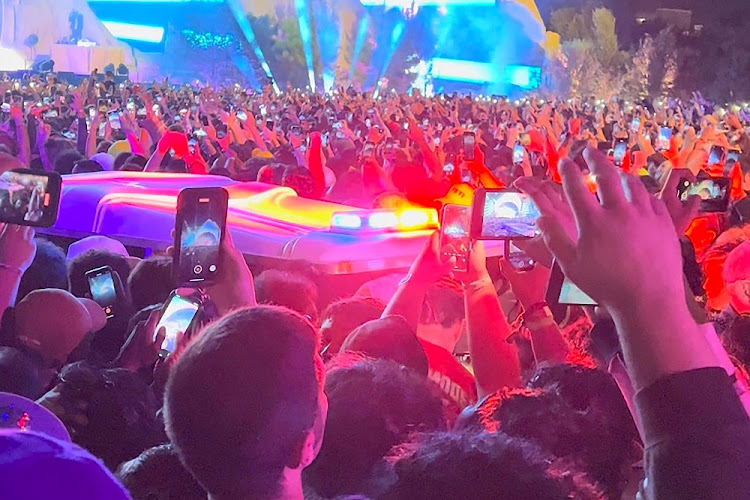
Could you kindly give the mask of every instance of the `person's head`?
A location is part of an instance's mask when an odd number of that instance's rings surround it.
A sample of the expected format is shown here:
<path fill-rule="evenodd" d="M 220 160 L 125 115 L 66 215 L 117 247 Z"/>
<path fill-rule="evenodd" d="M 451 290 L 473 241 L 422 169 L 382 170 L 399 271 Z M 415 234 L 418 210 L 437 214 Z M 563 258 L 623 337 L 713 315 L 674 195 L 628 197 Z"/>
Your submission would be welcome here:
<path fill-rule="evenodd" d="M 320 327 L 321 345 L 328 346 L 326 352 L 332 355 L 338 353 L 346 337 L 358 327 L 367 322 L 380 318 L 385 308 L 385 304 L 376 298 L 368 297 L 352 297 L 334 302 L 328 305 L 321 315 Z"/>
<path fill-rule="evenodd" d="M 127 171 L 142 171 L 147 163 L 148 159 L 143 156 L 139 155 L 131 155 L 124 164 L 120 168 L 120 170 Z"/>
<path fill-rule="evenodd" d="M 159 405 L 150 387 L 134 374 L 124 369 L 98 369 L 83 363 L 75 363 L 64 367 L 59 376 L 59 383 L 50 391 L 39 399 L 39 403 L 50 410 L 65 423 L 75 443 L 85 448 L 98 457 L 111 469 L 115 469 L 120 463 L 137 457 L 140 453 L 164 440 L 163 428 L 156 418 Z"/>
<path fill-rule="evenodd" d="M 123 165 L 129 161 L 132 156 L 132 153 L 128 151 L 124 151 L 116 155 L 114 161 L 113 166 L 113 170 L 121 170 Z"/>
<path fill-rule="evenodd" d="M 701 260 L 701 265 L 704 277 L 703 288 L 706 294 L 708 307 L 714 310 L 722 310 L 730 304 L 730 295 L 723 275 L 723 271 L 728 255 L 739 245 L 750 238 L 750 223 L 743 226 L 730 228 L 719 235 L 705 253 Z"/>
<path fill-rule="evenodd" d="M 466 321 L 464 307 L 463 290 L 459 284 L 451 280 L 443 280 L 429 288 L 425 296 L 419 325 L 417 331 L 418 336 L 427 341 L 440 346 L 452 353 L 465 328 Z"/>
<path fill-rule="evenodd" d="M 32 291 L 16 305 L 13 311 L 13 325 L 14 335 L 18 344 L 38 355 L 44 368 L 56 368 L 62 365 L 88 334 L 101 330 L 107 323 L 105 312 L 96 303 L 88 299 L 78 299 L 65 290 L 46 289 Z"/>
<path fill-rule="evenodd" d="M 26 168 L 25 167 L 22 162 L 16 157 L 6 152 L 0 152 L 0 174 L 10 170 Z"/>
<path fill-rule="evenodd" d="M 601 495 L 585 476 L 575 469 L 564 468 L 554 462 L 552 457 L 527 441 L 500 433 L 472 432 L 438 432 L 423 436 L 409 446 L 404 446 L 395 457 L 395 482 L 383 498 L 389 500 L 454 500 L 476 498 L 530 499 L 540 500 L 589 499 L 599 499 Z"/>
<path fill-rule="evenodd" d="M 308 170 L 303 167 L 287 167 L 284 171 L 282 182 L 282 186 L 292 188 L 297 194 L 299 196 L 307 198 L 313 198 L 315 191 L 315 184 Z"/>
<path fill-rule="evenodd" d="M 178 455 L 171 444 L 165 444 L 148 449 L 135 458 L 120 465 L 116 473 L 117 477 L 130 494 L 133 500 L 206 500 L 206 493 L 180 462 Z"/>
<path fill-rule="evenodd" d="M 40 396 L 44 389 L 39 368 L 30 356 L 18 349 L 0 346 L 0 392 L 15 394 L 21 396 L 34 400 Z"/>
<path fill-rule="evenodd" d="M 127 282 L 132 304 L 135 310 L 140 310 L 151 305 L 163 303 L 167 298 L 173 289 L 177 288 L 172 272 L 172 258 L 157 256 L 153 256 L 138 263 L 130 275 Z"/>
<path fill-rule="evenodd" d="M 29 267 L 24 273 L 21 280 L 17 296 L 17 302 L 21 300 L 33 290 L 37 290 L 51 288 L 67 290 L 68 286 L 68 275 L 67 264 L 65 254 L 62 249 L 50 241 L 40 238 L 36 238 L 37 250 L 34 259 Z"/>
<path fill-rule="evenodd" d="M 364 323 L 347 336 L 341 347 L 340 352 L 356 352 L 373 358 L 388 359 L 413 370 L 420 375 L 427 376 L 429 369 L 428 359 L 423 347 L 412 328 L 404 318 L 399 316 L 388 316 Z"/>
<path fill-rule="evenodd" d="M 370 471 L 388 452 L 392 447 L 408 440 L 412 434 L 437 430 L 445 430 L 446 424 L 442 411 L 442 403 L 440 397 L 434 393 L 434 386 L 426 379 L 392 361 L 382 359 L 378 360 L 348 354 L 337 357 L 333 364 L 327 366 L 325 389 L 329 404 L 325 435 L 319 456 L 305 472 L 305 482 L 326 498 L 362 492 Z"/>
<path fill-rule="evenodd" d="M 612 498 L 618 498 L 621 494 L 631 466 L 638 460 L 640 449 L 636 446 L 637 434 L 632 420 L 625 407 L 625 417 L 615 407 L 614 416 L 607 413 L 611 406 L 584 401 L 598 397 L 587 393 L 597 383 L 580 390 L 567 386 L 568 397 L 562 397 L 560 386 L 542 389 L 499 391 L 485 400 L 477 410 L 480 426 L 483 430 L 491 432 L 501 431 L 511 436 L 530 440 L 558 457 L 574 463 L 602 486 Z M 578 402 L 583 408 L 574 407 L 568 402 Z"/>
<path fill-rule="evenodd" d="M 184 159 L 173 158 L 168 161 L 166 166 L 164 167 L 164 171 L 168 173 L 188 173 L 187 165 Z"/>
<path fill-rule="evenodd" d="M 729 296 L 729 303 L 739 314 L 750 314 L 750 240 L 746 240 L 729 253 L 724 264 L 723 273 L 723 277 Z"/>
<path fill-rule="evenodd" d="M 316 303 L 318 296 L 317 288 L 311 280 L 299 274 L 281 270 L 271 269 L 263 272 L 254 280 L 257 303 L 276 305 L 287 307 L 309 318 L 313 323 L 317 322 L 317 308 Z"/>
<path fill-rule="evenodd" d="M 126 259 L 121 255 L 104 250 L 88 250 L 69 261 L 68 266 L 69 290 L 72 294 L 78 297 L 86 297 L 90 292 L 88 280 L 85 275 L 88 271 L 105 266 L 109 266 L 112 270 L 117 272 L 123 283 L 125 283 L 130 273 L 130 268 Z"/>
<path fill-rule="evenodd" d="M 301 471 L 311 463 L 318 454 L 322 440 L 327 404 L 322 387 L 324 376 L 322 362 L 318 354 L 317 335 L 312 325 L 295 312 L 279 307 L 260 306 L 236 311 L 207 327 L 185 351 L 171 370 L 165 393 L 164 409 L 167 432 L 181 460 L 212 498 L 255 499 L 276 498 L 285 492 L 301 488 Z"/>
<path fill-rule="evenodd" d="M 49 160 L 53 167 L 55 166 L 57 158 L 64 152 L 72 151 L 77 152 L 74 144 L 70 141 L 61 137 L 50 137 L 44 143 L 43 147 Z M 79 152 L 77 159 L 70 162 L 70 170 L 72 170 L 72 164 L 82 157 Z"/>
<path fill-rule="evenodd" d="M 74 150 L 67 150 L 60 153 L 54 161 L 54 171 L 62 175 L 71 174 L 76 163 L 86 159 L 77 150 L 73 149 Z"/>
<path fill-rule="evenodd" d="M 72 169 L 72 173 L 75 174 L 99 172 L 104 170 L 100 164 L 95 161 L 87 159 L 83 159 L 76 162 Z"/>

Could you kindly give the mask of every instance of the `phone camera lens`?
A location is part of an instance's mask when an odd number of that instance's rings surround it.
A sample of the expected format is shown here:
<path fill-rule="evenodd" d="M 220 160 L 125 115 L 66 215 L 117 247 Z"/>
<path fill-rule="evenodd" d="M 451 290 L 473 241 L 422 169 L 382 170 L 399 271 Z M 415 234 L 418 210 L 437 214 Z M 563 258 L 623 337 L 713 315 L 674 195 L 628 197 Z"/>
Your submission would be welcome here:
<path fill-rule="evenodd" d="M 196 265 L 193 270 L 194 272 L 194 274 L 198 275 L 202 273 L 203 269 L 201 265 Z"/>

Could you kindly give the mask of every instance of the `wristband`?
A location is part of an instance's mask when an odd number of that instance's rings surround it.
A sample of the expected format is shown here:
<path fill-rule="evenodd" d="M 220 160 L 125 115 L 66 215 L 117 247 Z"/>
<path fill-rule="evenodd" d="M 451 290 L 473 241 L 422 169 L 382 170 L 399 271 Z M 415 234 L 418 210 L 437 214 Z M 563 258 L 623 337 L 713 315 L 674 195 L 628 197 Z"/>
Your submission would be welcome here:
<path fill-rule="evenodd" d="M 524 317 L 528 318 L 539 315 L 540 312 L 542 316 L 553 316 L 550 309 L 545 301 L 541 301 L 534 304 L 524 309 Z"/>
<path fill-rule="evenodd" d="M 494 285 L 489 275 L 470 283 L 464 284 L 464 290 L 468 292 L 472 292 L 480 290 L 488 285 L 492 285 L 494 290 Z"/>
<path fill-rule="evenodd" d="M 12 266 L 5 264 L 0 263 L 0 270 L 11 271 L 21 276 L 23 275 L 23 270 L 18 267 Z"/>

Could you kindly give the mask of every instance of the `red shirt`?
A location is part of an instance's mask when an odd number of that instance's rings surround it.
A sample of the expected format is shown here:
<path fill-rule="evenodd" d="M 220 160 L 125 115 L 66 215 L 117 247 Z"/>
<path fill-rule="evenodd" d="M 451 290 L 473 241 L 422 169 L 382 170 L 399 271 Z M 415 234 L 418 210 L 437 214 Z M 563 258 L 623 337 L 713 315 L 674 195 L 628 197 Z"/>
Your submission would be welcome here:
<path fill-rule="evenodd" d="M 427 356 L 429 365 L 429 379 L 437 384 L 443 394 L 443 405 L 447 415 L 452 422 L 464 408 L 476 403 L 478 398 L 474 379 L 470 372 L 447 350 L 424 340 L 419 339 Z"/>

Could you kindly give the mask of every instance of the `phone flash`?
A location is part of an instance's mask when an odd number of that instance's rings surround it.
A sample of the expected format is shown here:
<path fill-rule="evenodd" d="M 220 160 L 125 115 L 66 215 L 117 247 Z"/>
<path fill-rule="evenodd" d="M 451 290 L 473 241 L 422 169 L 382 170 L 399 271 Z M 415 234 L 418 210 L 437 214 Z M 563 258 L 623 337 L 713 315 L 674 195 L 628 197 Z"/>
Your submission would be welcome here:
<path fill-rule="evenodd" d="M 199 198 L 199 202 L 202 203 L 207 203 L 211 200 L 208 198 Z"/>

